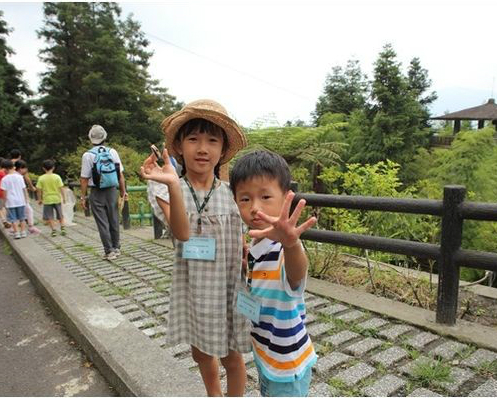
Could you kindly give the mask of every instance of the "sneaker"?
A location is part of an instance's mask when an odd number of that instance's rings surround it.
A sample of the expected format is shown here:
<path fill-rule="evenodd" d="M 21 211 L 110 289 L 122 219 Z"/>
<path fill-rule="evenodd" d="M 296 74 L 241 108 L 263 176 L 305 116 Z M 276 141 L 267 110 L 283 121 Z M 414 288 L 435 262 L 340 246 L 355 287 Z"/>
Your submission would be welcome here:
<path fill-rule="evenodd" d="M 51 235 L 51 237 L 56 237 L 57 234 L 55 230 L 52 230 Z"/>
<path fill-rule="evenodd" d="M 121 253 L 120 249 L 113 249 L 113 252 L 117 255 L 115 256 L 120 256 L 121 254 Z"/>
<path fill-rule="evenodd" d="M 61 228 L 60 232 L 61 236 L 65 236 L 66 234 L 65 229 Z"/>
<path fill-rule="evenodd" d="M 24 238 L 28 236 L 28 232 L 26 231 L 22 231 L 20 234 L 22 239 L 23 238 Z"/>
<path fill-rule="evenodd" d="M 37 228 L 33 226 L 32 226 L 28 228 L 29 233 L 32 234 L 39 234 L 41 231 Z"/>
<path fill-rule="evenodd" d="M 15 232 L 14 235 L 14 239 L 20 239 L 21 237 L 21 233 L 19 232 Z"/>
<path fill-rule="evenodd" d="M 113 260 L 117 259 L 118 255 L 114 252 L 116 251 L 112 251 L 110 252 L 105 255 L 104 254 L 104 259 L 109 260 Z"/>

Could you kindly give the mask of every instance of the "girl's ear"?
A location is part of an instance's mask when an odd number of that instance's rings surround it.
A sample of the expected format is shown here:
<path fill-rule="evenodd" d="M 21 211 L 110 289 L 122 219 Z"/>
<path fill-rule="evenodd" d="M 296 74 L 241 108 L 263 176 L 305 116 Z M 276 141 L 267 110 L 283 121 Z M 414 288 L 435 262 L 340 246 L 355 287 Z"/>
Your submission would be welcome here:
<path fill-rule="evenodd" d="M 178 141 L 174 140 L 173 142 L 173 146 L 176 152 L 178 152 L 178 153 L 181 157 L 183 154 L 181 147 L 181 145 Z"/>

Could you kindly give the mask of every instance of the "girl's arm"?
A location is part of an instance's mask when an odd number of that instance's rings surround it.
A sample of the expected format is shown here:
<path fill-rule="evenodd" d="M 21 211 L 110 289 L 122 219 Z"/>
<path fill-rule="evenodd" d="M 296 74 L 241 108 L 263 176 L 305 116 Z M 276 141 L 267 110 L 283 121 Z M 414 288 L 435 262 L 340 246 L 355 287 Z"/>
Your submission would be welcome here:
<path fill-rule="evenodd" d="M 179 178 L 174 168 L 170 162 L 167 150 L 164 150 L 163 157 L 165 165 L 162 168 L 157 165 L 155 154 L 146 159 L 141 168 L 141 174 L 143 178 L 153 180 L 167 185 L 169 193 L 169 204 L 158 198 L 158 204 L 164 212 L 167 221 L 175 238 L 181 241 L 185 241 L 189 240 L 189 222 L 184 202 Z"/>
<path fill-rule="evenodd" d="M 26 206 L 29 202 L 29 198 L 28 193 L 26 188 L 23 188 L 24 195 L 26 203 Z"/>
<path fill-rule="evenodd" d="M 37 196 L 38 204 L 42 205 L 42 200 L 43 196 L 42 193 L 42 189 L 38 188 L 37 191 Z"/>

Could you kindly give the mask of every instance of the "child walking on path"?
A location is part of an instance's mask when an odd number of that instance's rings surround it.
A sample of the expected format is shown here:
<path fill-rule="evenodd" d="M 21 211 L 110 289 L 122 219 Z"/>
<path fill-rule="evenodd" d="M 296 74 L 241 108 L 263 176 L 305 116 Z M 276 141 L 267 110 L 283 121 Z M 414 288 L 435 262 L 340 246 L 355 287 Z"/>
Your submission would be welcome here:
<path fill-rule="evenodd" d="M 247 289 L 239 293 L 238 309 L 253 321 L 251 334 L 254 358 L 259 374 L 260 391 L 262 396 L 307 396 L 312 374 L 312 366 L 318 360 L 305 326 L 305 305 L 303 300 L 308 264 L 308 260 L 299 238 L 301 234 L 315 224 L 316 218 L 312 217 L 297 227 L 297 222 L 305 204 L 305 200 L 300 200 L 293 213 L 289 214 L 292 200 L 295 195 L 290 189 L 291 175 L 287 164 L 281 156 L 265 151 L 255 151 L 244 156 L 237 161 L 230 175 L 230 185 L 243 220 L 250 229 L 249 234 L 253 239 L 248 255 Z"/>
<path fill-rule="evenodd" d="M 242 396 L 245 390 L 246 372 L 242 354 L 250 351 L 249 323 L 244 316 L 236 312 L 236 292 L 243 287 L 241 277 L 242 243 L 242 222 L 228 185 L 218 178 L 219 166 L 229 161 L 246 143 L 244 134 L 222 106 L 212 100 L 199 100 L 189 104 L 163 121 L 162 128 L 165 134 L 167 150 L 163 151 L 164 167 L 157 166 L 155 154 L 145 161 L 141 170 L 143 177 L 168 185 L 169 199 L 158 198 L 176 241 L 175 258 L 168 325 L 168 339 L 170 344 L 186 343 L 191 345 L 193 360 L 198 363 L 207 394 L 211 396 L 222 396 L 218 359 L 226 369 L 228 396 Z M 183 165 L 182 178 L 178 177 L 169 160 L 169 152 Z"/>
<path fill-rule="evenodd" d="M 29 233 L 34 234 L 40 233 L 40 230 L 34 226 L 34 213 L 29 201 L 26 203 L 25 214 Z M 15 162 L 15 166 L 16 172 L 23 176 L 25 183 L 29 185 L 26 181 L 26 176 L 28 176 L 28 167 L 25 161 L 21 159 Z"/>
<path fill-rule="evenodd" d="M 6 215 L 5 200 L 5 193 L 1 188 L 0 191 L 0 221 L 4 227 L 5 228 L 10 228 L 11 224 L 7 221 Z M 1 185 L 1 181 L 3 178 L 7 173 L 5 169 L 3 164 L 4 164 L 5 159 L 0 157 L 0 187 Z"/>
<path fill-rule="evenodd" d="M 5 191 L 6 200 L 5 205 L 7 212 L 7 221 L 11 223 L 15 239 L 23 238 L 27 236 L 25 217 L 25 208 L 28 201 L 28 196 L 25 182 L 23 177 L 15 171 L 14 165 L 11 160 L 4 160 L 3 164 L 8 174 L 2 178 L 0 188 Z"/>
<path fill-rule="evenodd" d="M 45 174 L 39 177 L 36 185 L 38 196 L 38 203 L 43 205 L 43 220 L 51 227 L 51 236 L 56 237 L 56 223 L 54 219 L 54 211 L 60 226 L 60 234 L 65 236 L 65 230 L 61 204 L 65 202 L 64 190 L 63 189 L 64 186 L 61 178 L 58 174 L 54 173 L 55 163 L 54 161 L 49 159 L 44 161 L 42 165 Z"/>

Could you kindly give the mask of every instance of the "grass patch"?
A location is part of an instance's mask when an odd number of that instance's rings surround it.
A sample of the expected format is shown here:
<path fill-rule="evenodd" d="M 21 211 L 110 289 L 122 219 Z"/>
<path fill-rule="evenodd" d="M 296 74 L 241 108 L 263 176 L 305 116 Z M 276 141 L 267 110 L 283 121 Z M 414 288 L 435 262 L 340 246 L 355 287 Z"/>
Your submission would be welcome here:
<path fill-rule="evenodd" d="M 11 246 L 6 242 L 4 242 L 3 245 L 2 250 L 3 254 L 11 256 L 13 253 Z"/>
<path fill-rule="evenodd" d="M 412 379 L 419 385 L 426 388 L 437 388 L 440 383 L 452 381 L 451 373 L 451 369 L 450 365 L 445 364 L 439 360 L 436 361 L 428 360 L 417 364 L 413 370 Z"/>
<path fill-rule="evenodd" d="M 477 373 L 484 377 L 488 378 L 489 377 L 493 377 L 493 378 L 497 377 L 497 359 L 496 361 L 490 362 L 485 362 L 480 365 L 475 369 Z"/>

